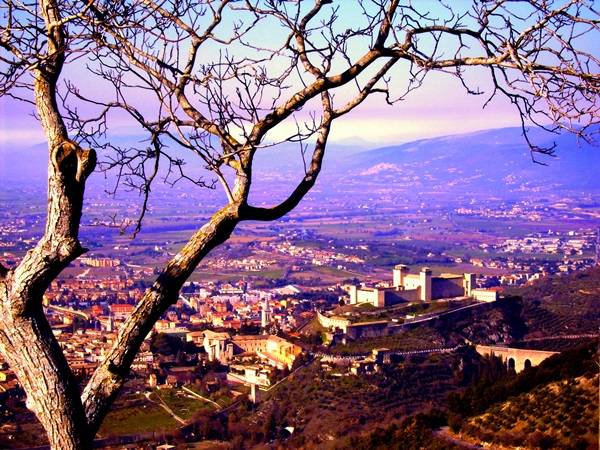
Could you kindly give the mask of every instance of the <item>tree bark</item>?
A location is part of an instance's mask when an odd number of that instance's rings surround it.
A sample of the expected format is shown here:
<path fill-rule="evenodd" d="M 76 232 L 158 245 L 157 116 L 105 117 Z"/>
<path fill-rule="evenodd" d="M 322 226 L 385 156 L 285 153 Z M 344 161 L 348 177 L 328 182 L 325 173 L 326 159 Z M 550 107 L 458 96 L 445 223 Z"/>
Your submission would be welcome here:
<path fill-rule="evenodd" d="M 50 444 L 53 449 L 84 449 L 91 448 L 92 438 L 87 429 L 83 408 L 79 399 L 79 389 L 60 347 L 56 341 L 40 306 L 35 313 L 15 317 L 3 307 L 0 317 L 4 325 L 0 331 L 0 342 L 2 353 L 6 356 L 11 368 L 16 374 L 27 395 L 27 405 L 36 415 L 46 430 Z"/>

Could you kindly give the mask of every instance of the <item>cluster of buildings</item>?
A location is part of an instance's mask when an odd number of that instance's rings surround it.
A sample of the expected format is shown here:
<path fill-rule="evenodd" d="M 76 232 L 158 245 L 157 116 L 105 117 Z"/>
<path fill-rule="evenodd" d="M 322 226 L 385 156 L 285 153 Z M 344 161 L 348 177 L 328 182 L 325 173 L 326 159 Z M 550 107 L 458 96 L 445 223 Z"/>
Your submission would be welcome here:
<path fill-rule="evenodd" d="M 68 278 L 60 280 L 54 280 L 44 296 L 45 304 L 71 304 L 78 308 L 85 309 L 94 304 L 127 303 L 137 303 L 145 293 L 140 288 L 134 287 L 134 282 L 129 278 L 121 275 L 99 278 L 82 274 L 74 278 Z"/>
<path fill-rule="evenodd" d="M 511 202 L 505 202 L 491 201 L 481 206 L 476 206 L 474 199 L 469 206 L 461 206 L 455 209 L 455 214 L 476 216 L 488 219 L 510 219 L 527 220 L 533 222 L 541 222 L 549 218 L 554 217 L 577 219 L 583 219 L 595 216 L 593 212 L 580 207 L 576 203 L 569 200 L 554 202 L 537 201 L 534 199 L 530 199 Z M 508 184 L 513 184 L 508 176 L 505 180 Z"/>
<path fill-rule="evenodd" d="M 270 322 L 276 324 L 279 329 L 290 331 L 312 316 L 312 307 L 311 302 L 291 297 L 303 291 L 293 286 L 288 286 L 276 289 L 250 289 L 248 285 L 242 290 L 233 292 L 226 283 L 221 290 L 215 286 L 212 290 L 197 285 L 181 295 L 178 304 L 182 306 L 186 306 L 196 311 L 188 317 L 184 315 L 180 319 L 187 319 L 191 326 L 207 325 L 217 328 L 225 328 L 238 329 L 245 324 L 261 325 L 263 321 L 262 315 L 265 302 L 270 302 Z"/>
<path fill-rule="evenodd" d="M 59 327 L 55 329 L 56 338 L 70 366 L 76 377 L 84 379 L 90 376 L 102 360 L 116 338 L 116 333 L 104 330 L 81 329 L 74 333 L 69 330 L 64 330 Z M 5 395 L 16 397 L 20 395 L 21 389 L 13 372 L 0 356 L 0 400 Z M 158 368 L 158 361 L 150 350 L 149 339 L 141 347 L 131 368 L 132 372 L 145 375 L 150 371 Z"/>
<path fill-rule="evenodd" d="M 253 289 L 250 283 L 243 281 L 236 284 L 208 282 L 202 284 L 189 282 L 185 284 L 174 311 L 170 312 L 155 324 L 155 329 L 160 332 L 174 332 L 178 330 L 205 327 L 240 329 L 244 324 L 260 325 L 262 310 L 265 300 L 271 302 L 270 320 L 280 329 L 288 331 L 312 317 L 310 301 L 293 298 L 303 290 L 291 285 L 273 289 Z M 53 326 L 72 325 L 76 316 L 89 321 L 86 327 L 111 331 L 118 328 L 118 324 L 130 315 L 134 305 L 142 299 L 145 291 L 133 282 L 126 273 L 111 265 L 113 275 L 98 277 L 88 270 L 75 277 L 69 277 L 53 281 L 44 296 L 44 304 L 48 309 L 48 315 Z"/>
<path fill-rule="evenodd" d="M 197 348 L 204 348 L 204 354 L 191 355 L 196 360 L 201 357 L 209 361 L 218 361 L 224 365 L 235 365 L 237 369 L 231 375 L 232 383 L 243 383 L 265 387 L 270 385 L 271 368 L 275 367 L 281 370 L 291 369 L 294 362 L 302 352 L 302 348 L 277 336 L 267 333 L 274 321 L 274 313 L 268 298 L 260 305 L 259 322 L 265 333 L 258 335 L 242 335 L 224 331 L 191 331 L 174 312 L 169 312 L 164 319 L 157 321 L 153 332 L 176 336 L 187 342 L 193 342 Z M 75 375 L 83 379 L 90 376 L 115 341 L 119 327 L 132 313 L 134 306 L 130 304 L 112 304 L 104 308 L 94 305 L 88 313 L 50 305 L 47 310 L 57 339 Z M 156 372 L 164 358 L 159 358 L 150 350 L 150 334 L 142 345 L 131 368 L 132 372 L 142 376 L 151 376 L 150 380 L 156 385 Z M 18 395 L 19 387 L 13 374 L 0 359 L 0 394 Z M 88 318 L 89 323 L 95 326 L 88 328 L 71 328 L 73 317 Z M 59 316 L 72 319 L 66 321 L 57 320 Z"/>
<path fill-rule="evenodd" d="M 528 205 L 524 203 L 519 204 L 507 205 L 491 207 L 460 207 L 456 209 L 456 214 L 479 216 L 489 218 L 512 219 L 510 218 L 521 219 L 525 219 L 534 222 L 542 221 L 543 213 L 538 207 Z"/>
<path fill-rule="evenodd" d="M 246 356 L 252 357 L 256 356 L 270 365 L 282 369 L 286 368 L 291 369 L 295 360 L 302 352 L 302 348 L 275 335 L 267 334 L 267 330 L 272 326 L 272 311 L 268 298 L 264 301 L 261 311 L 261 328 L 266 331 L 261 335 L 232 335 L 228 332 L 207 330 L 202 332 L 202 343 L 209 361 L 217 360 L 224 364 L 229 364 L 234 358 L 243 360 Z M 249 374 L 254 374 L 255 370 L 251 370 Z"/>
<path fill-rule="evenodd" d="M 577 233 L 572 231 L 560 236 L 556 233 L 541 234 L 529 236 L 525 238 L 516 238 L 506 239 L 500 244 L 493 247 L 498 251 L 504 253 L 526 253 L 533 254 L 537 253 L 575 255 L 582 255 L 586 251 L 590 251 L 594 249 L 596 244 L 596 234 L 592 232 L 584 233 Z"/>
<path fill-rule="evenodd" d="M 270 365 L 282 369 L 286 368 L 291 369 L 295 360 L 303 352 L 302 348 L 277 336 L 268 334 L 256 335 L 231 335 L 227 332 L 218 332 L 207 330 L 203 332 L 203 345 L 208 357 L 209 361 L 219 360 L 222 364 L 229 365 L 233 360 L 242 361 L 245 359 L 257 358 Z"/>
<path fill-rule="evenodd" d="M 277 255 L 285 255 L 286 257 L 297 258 L 298 264 L 292 266 L 292 270 L 296 271 L 300 270 L 300 264 L 310 264 L 314 266 L 337 266 L 344 267 L 345 264 L 361 264 L 365 261 L 357 256 L 325 249 L 317 249 L 305 246 L 296 245 L 287 240 L 283 241 L 264 241 L 257 244 L 253 250 L 253 252 L 256 256 L 252 258 L 234 259 L 226 258 L 217 258 L 204 261 L 201 266 L 212 269 L 232 269 L 246 271 L 259 271 L 277 265 L 278 261 L 272 256 Z"/>
<path fill-rule="evenodd" d="M 82 257 L 78 260 L 80 264 L 92 267 L 99 267 L 103 268 L 116 267 L 121 265 L 121 260 L 117 259 L 105 257 Z"/>
<path fill-rule="evenodd" d="M 292 256 L 310 260 L 311 264 L 316 266 L 337 265 L 348 263 L 363 264 L 364 260 L 354 255 L 350 255 L 329 250 L 319 249 L 303 246 L 298 246 L 287 241 L 282 243 L 273 243 L 272 245 L 275 251 Z"/>

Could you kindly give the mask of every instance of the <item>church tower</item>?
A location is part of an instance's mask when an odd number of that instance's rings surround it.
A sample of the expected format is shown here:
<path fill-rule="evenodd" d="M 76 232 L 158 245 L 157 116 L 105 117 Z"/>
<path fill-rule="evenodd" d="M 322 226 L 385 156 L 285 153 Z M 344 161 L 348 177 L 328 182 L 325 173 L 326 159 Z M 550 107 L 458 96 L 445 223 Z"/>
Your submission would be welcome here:
<path fill-rule="evenodd" d="M 271 324 L 271 311 L 268 298 L 266 298 L 262 309 L 261 318 L 261 326 L 264 328 Z"/>
<path fill-rule="evenodd" d="M 109 311 L 109 317 L 106 326 L 106 332 L 111 333 L 116 331 L 115 326 L 114 319 L 112 314 L 113 313 Z"/>

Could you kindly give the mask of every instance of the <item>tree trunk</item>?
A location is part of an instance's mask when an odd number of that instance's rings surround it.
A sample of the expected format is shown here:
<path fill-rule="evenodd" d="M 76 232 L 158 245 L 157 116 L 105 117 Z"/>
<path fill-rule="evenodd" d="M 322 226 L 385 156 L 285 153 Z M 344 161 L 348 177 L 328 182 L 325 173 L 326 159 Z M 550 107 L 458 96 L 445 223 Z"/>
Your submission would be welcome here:
<path fill-rule="evenodd" d="M 46 430 L 52 449 L 75 450 L 91 448 L 92 440 L 87 432 L 87 424 L 79 395 L 79 388 L 59 345 L 56 341 L 40 307 L 38 311 L 30 316 L 13 317 L 3 306 L 0 317 L 4 324 L 3 328 L 0 332 L 0 343 L 3 353 L 27 394 L 27 405 L 36 415 Z"/>
<path fill-rule="evenodd" d="M 86 251 L 79 245 L 78 234 L 85 180 L 95 165 L 95 156 L 93 152 L 84 150 L 55 134 L 50 149 L 48 196 L 48 216 L 45 234 L 35 247 L 28 252 L 17 267 L 0 275 L 0 352 L 5 356 L 27 395 L 27 405 L 36 415 L 46 430 L 52 449 L 75 450 L 92 448 L 93 435 L 89 433 L 78 384 L 44 314 L 42 303 L 44 294 L 51 281 L 73 260 Z"/>
<path fill-rule="evenodd" d="M 44 314 L 42 303 L 44 294 L 51 281 L 73 260 L 84 252 L 77 239 L 85 179 L 94 164 L 93 152 L 83 151 L 69 141 L 51 148 L 48 195 L 49 200 L 46 233 L 34 248 L 27 253 L 17 268 L 9 271 L 0 278 L 0 348 L 19 380 L 27 395 L 27 406 L 35 413 L 46 430 L 52 449 L 91 449 L 93 436 L 89 434 L 78 385 L 73 374 Z"/>
<path fill-rule="evenodd" d="M 34 92 L 37 111 L 48 141 L 49 157 L 48 180 L 48 209 L 45 233 L 36 246 L 27 253 L 15 269 L 0 271 L 0 351 L 6 358 L 27 395 L 27 405 L 36 415 L 46 430 L 51 447 L 58 450 L 83 450 L 92 448 L 93 435 L 89 432 L 77 382 L 44 314 L 42 303 L 44 294 L 49 285 L 69 263 L 86 251 L 79 244 L 78 235 L 86 180 L 95 167 L 96 159 L 94 151 L 81 149 L 76 143 L 70 141 L 56 102 L 56 85 L 64 63 L 67 44 L 66 28 L 60 24 L 60 6 L 56 0 L 39 0 L 39 7 L 46 26 L 46 56 L 34 71 Z"/>

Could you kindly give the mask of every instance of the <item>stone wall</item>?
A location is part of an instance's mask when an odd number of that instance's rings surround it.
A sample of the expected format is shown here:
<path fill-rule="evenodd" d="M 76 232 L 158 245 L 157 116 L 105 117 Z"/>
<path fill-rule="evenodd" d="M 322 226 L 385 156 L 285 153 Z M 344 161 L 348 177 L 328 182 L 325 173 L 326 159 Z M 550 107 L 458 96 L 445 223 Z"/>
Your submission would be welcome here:
<path fill-rule="evenodd" d="M 387 321 L 380 321 L 378 322 L 361 323 L 348 325 L 346 333 L 347 337 L 354 340 L 359 338 L 376 337 L 382 336 L 388 334 L 388 328 L 389 326 Z"/>

